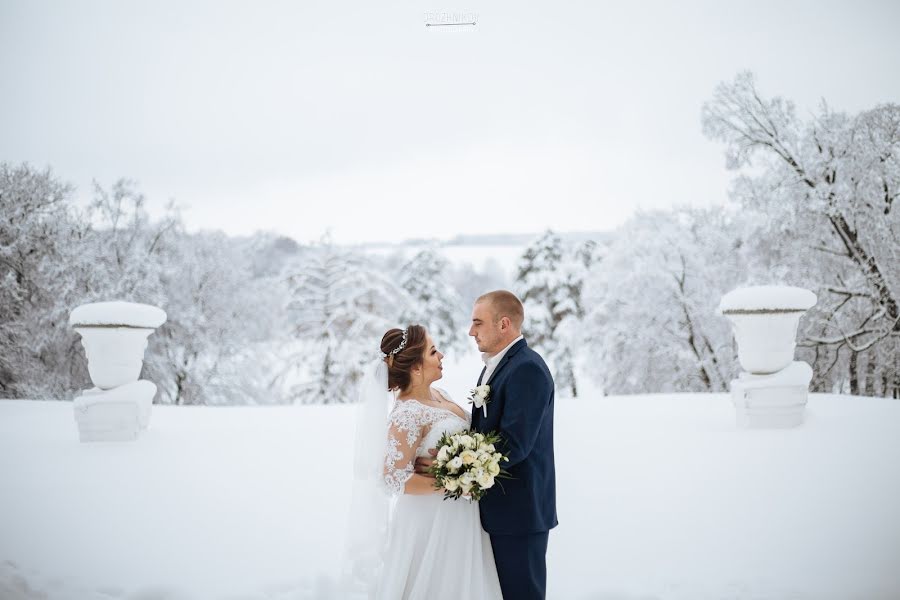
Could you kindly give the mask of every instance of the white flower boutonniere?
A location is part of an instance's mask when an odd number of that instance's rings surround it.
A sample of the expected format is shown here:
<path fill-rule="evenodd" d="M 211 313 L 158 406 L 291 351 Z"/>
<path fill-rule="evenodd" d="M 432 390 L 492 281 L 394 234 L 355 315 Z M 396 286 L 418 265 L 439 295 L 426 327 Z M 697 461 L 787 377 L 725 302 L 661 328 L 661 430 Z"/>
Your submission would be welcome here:
<path fill-rule="evenodd" d="M 474 404 L 475 407 L 482 408 L 484 417 L 487 418 L 487 405 L 490 400 L 490 386 L 486 384 L 475 387 L 470 391 L 468 399 L 470 404 Z"/>

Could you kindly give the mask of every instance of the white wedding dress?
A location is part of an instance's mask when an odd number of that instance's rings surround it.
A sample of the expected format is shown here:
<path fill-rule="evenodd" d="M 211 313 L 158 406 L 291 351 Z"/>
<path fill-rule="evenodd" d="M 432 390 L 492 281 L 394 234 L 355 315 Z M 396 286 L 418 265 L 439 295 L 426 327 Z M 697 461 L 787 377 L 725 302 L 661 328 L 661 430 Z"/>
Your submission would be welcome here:
<path fill-rule="evenodd" d="M 426 405 L 415 400 L 397 400 L 390 414 L 387 455 L 385 459 L 385 482 L 390 491 L 398 496 L 389 524 L 387 546 L 375 596 L 379 600 L 438 600 L 463 598 L 467 600 L 502 600 L 489 534 L 481 528 L 478 504 L 465 499 L 444 501 L 442 494 L 412 495 L 403 493 L 406 481 L 413 475 L 415 457 L 430 457 L 427 450 L 434 448 L 444 432 L 454 433 L 469 427 L 469 422 L 450 410 Z"/>

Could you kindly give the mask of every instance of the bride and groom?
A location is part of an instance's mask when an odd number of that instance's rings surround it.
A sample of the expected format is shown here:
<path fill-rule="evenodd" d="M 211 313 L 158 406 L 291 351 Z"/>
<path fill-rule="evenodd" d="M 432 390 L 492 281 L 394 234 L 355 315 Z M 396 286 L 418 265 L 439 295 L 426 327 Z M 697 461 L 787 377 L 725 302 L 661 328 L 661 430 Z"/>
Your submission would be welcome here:
<path fill-rule="evenodd" d="M 474 338 L 486 364 L 476 384 L 488 395 L 469 415 L 442 390 L 431 385 L 442 377 L 442 355 L 425 329 L 418 325 L 386 331 L 381 342 L 381 357 L 374 362 L 361 383 L 361 401 L 355 448 L 355 477 L 351 513 L 348 570 L 366 585 L 369 596 L 380 600 L 465 598 L 473 600 L 525 600 L 545 598 L 548 531 L 557 525 L 553 444 L 554 383 L 542 358 L 528 347 L 520 332 L 524 316 L 523 304 L 509 291 L 493 291 L 475 300 L 469 334 Z M 445 501 L 428 470 L 441 435 L 466 430 L 500 433 L 502 450 L 509 460 L 503 464 L 511 476 L 492 488 L 476 503 L 465 499 Z"/>

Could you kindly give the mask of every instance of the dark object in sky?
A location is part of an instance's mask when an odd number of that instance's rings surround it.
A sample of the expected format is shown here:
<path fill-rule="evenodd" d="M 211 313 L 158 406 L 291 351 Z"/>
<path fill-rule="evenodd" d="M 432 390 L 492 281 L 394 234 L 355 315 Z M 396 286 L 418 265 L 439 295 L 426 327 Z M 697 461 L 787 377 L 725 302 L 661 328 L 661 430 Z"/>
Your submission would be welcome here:
<path fill-rule="evenodd" d="M 472 22 L 447 23 L 425 23 L 425 27 L 433 27 L 456 26 L 475 26 L 477 22 L 472 21 Z"/>

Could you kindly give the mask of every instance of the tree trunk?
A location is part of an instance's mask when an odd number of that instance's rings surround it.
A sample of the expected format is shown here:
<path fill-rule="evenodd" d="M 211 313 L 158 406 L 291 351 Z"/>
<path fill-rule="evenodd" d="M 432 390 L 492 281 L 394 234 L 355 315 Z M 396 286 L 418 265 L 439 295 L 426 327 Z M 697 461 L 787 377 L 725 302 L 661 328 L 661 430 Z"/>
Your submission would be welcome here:
<path fill-rule="evenodd" d="M 713 391 L 711 379 L 705 366 L 702 354 L 697 344 L 693 324 L 686 307 L 682 304 L 683 311 L 685 316 L 685 321 L 688 331 L 688 337 L 687 342 L 698 362 L 699 372 L 701 380 L 705 387 L 705 391 L 709 392 Z"/>
<path fill-rule="evenodd" d="M 686 269 L 684 257 L 681 257 L 682 270 L 680 274 L 675 276 L 676 281 L 679 289 L 679 301 L 684 317 L 684 323 L 687 329 L 688 337 L 687 342 L 690 348 L 697 360 L 700 377 L 706 392 L 713 392 L 712 382 L 704 363 L 703 355 L 696 339 L 696 335 L 694 325 L 685 298 L 685 287 Z"/>
<path fill-rule="evenodd" d="M 711 389 L 711 391 L 727 391 L 728 387 L 726 383 L 726 378 L 722 371 L 715 351 L 709 338 L 705 335 L 702 335 L 703 342 L 710 357 L 711 367 L 711 372 L 716 374 L 716 389 Z"/>
<path fill-rule="evenodd" d="M 320 383 L 321 402 L 324 404 L 332 403 L 329 395 L 321 392 L 327 389 L 327 386 L 332 382 L 331 367 L 331 347 L 327 345 L 325 355 L 323 361 Z"/>
<path fill-rule="evenodd" d="M 857 358 L 858 354 L 851 350 L 849 365 L 850 393 L 852 395 L 859 395 L 859 384 L 858 377 Z"/>
<path fill-rule="evenodd" d="M 176 392 L 174 400 L 174 405 L 182 405 L 182 399 L 183 383 L 186 377 L 184 373 L 179 370 L 176 374 Z"/>
<path fill-rule="evenodd" d="M 876 374 L 876 362 L 875 357 L 871 351 L 867 355 L 864 386 L 865 392 L 863 393 L 867 396 L 873 397 L 877 395 L 875 390 Z"/>

